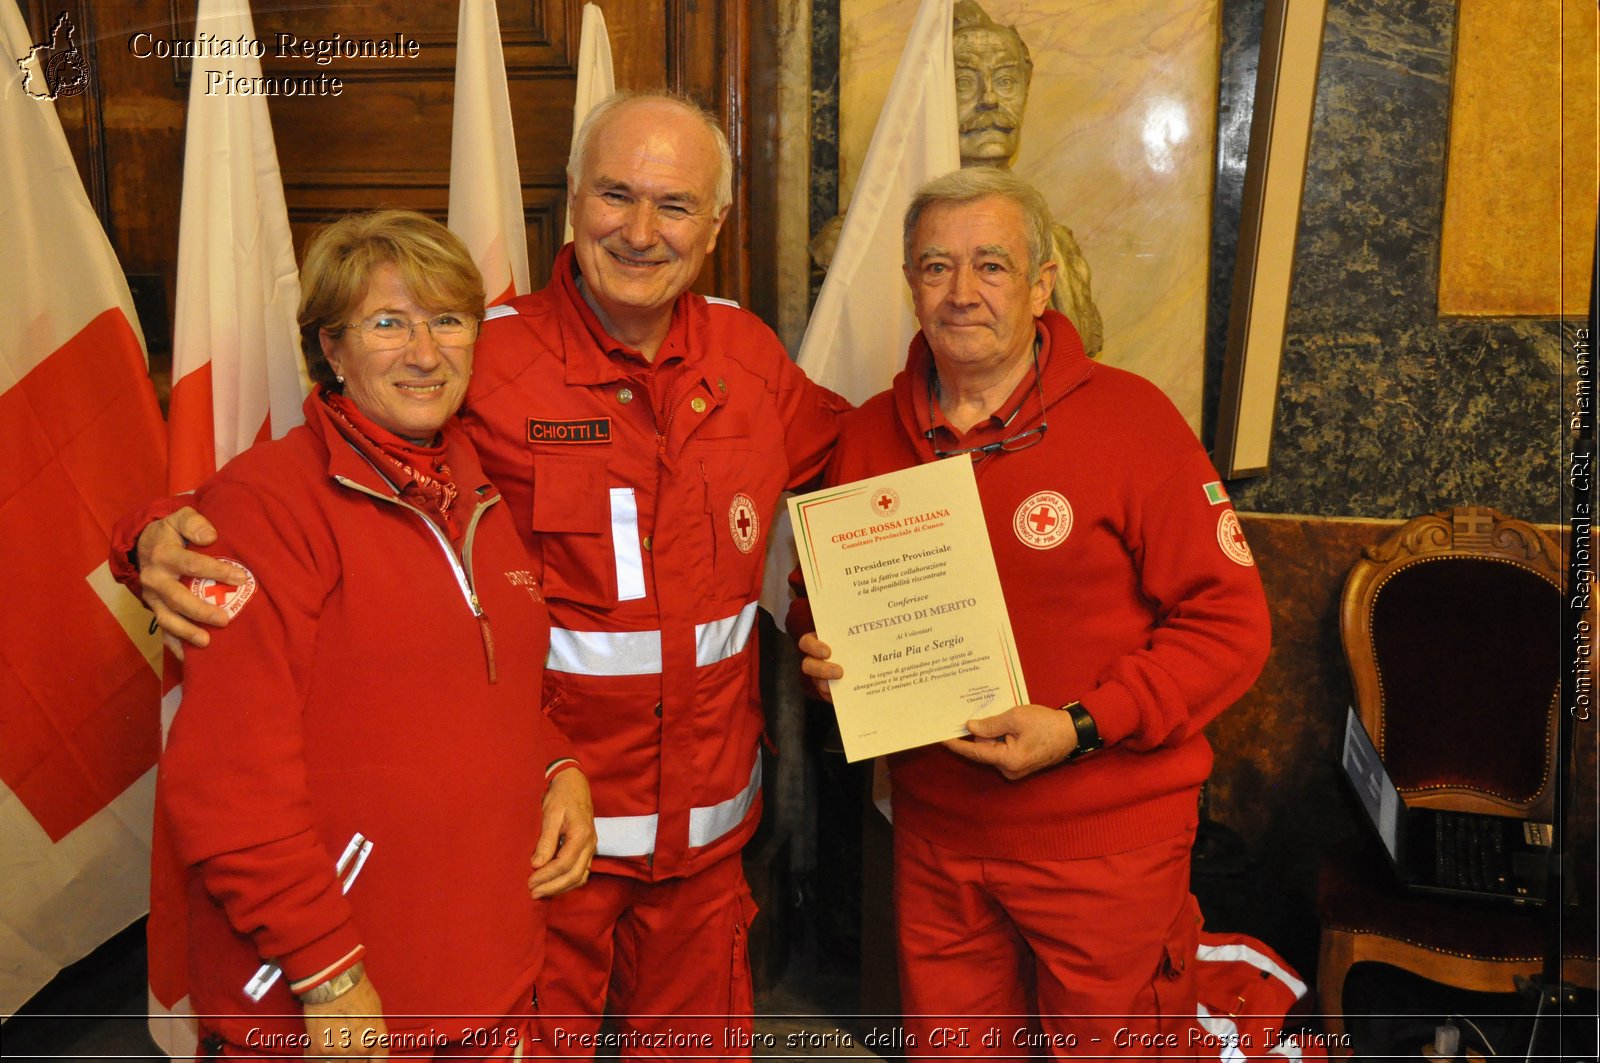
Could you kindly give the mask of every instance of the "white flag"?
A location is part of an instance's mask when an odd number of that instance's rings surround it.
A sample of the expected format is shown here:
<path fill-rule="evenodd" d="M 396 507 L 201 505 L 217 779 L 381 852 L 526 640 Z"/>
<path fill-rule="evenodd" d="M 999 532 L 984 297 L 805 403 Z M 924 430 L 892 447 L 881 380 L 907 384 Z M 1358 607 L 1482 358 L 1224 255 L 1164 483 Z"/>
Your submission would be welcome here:
<path fill-rule="evenodd" d="M 585 3 L 583 10 L 577 68 L 577 77 L 572 132 L 574 138 L 593 107 L 616 91 L 613 64 L 607 26 L 602 11 L 595 3 Z M 571 242 L 573 235 L 569 210 L 564 226 L 563 243 Z"/>
<path fill-rule="evenodd" d="M 507 82 L 495 0 L 461 0 L 459 10 L 448 217 L 448 226 L 463 240 L 482 274 L 489 304 L 501 303 L 531 290 L 524 209 Z"/>
<path fill-rule="evenodd" d="M 141 605 L 111 580 L 106 559 L 111 523 L 161 490 L 165 471 L 165 436 L 129 288 L 79 175 L 52 100 L 58 93 L 81 89 L 91 75 L 68 14 L 57 16 L 40 41 L 32 38 L 16 4 L 0 3 L 0 272 L 0 446 L 8 457 L 0 481 L 0 571 L 8 605 L 0 620 L 0 855 L 0 1017 L 8 1017 L 57 973 L 142 916 L 146 909 L 154 770 L 158 751 L 159 647 Z"/>
<path fill-rule="evenodd" d="M 922 0 L 855 186 L 838 243 L 796 359 L 812 380 L 857 403 L 889 387 L 895 373 L 903 366 L 908 345 L 917 328 L 902 271 L 902 216 L 916 190 L 927 181 L 960 168 L 958 116 L 953 55 L 953 0 Z"/>
<path fill-rule="evenodd" d="M 237 454 L 259 440 L 278 437 L 303 420 L 301 404 L 309 389 L 296 323 L 299 283 L 266 96 L 219 91 L 229 80 L 261 78 L 260 61 L 252 56 L 219 57 L 197 43 L 189 93 L 179 236 L 172 396 L 169 410 L 171 457 L 168 486 L 175 492 L 188 491 Z M 195 30 L 209 39 L 256 39 L 250 9 L 245 0 L 199 0 Z"/>
<path fill-rule="evenodd" d="M 905 210 L 920 185 L 960 167 L 958 115 L 953 54 L 953 0 L 923 0 L 913 23 L 854 190 L 834 255 L 795 361 L 812 380 L 858 404 L 888 387 L 905 361 L 908 345 L 918 329 L 903 274 L 902 225 Z M 780 511 L 770 538 L 762 604 L 781 622 L 788 601 L 787 578 L 797 562 L 787 512 Z"/>

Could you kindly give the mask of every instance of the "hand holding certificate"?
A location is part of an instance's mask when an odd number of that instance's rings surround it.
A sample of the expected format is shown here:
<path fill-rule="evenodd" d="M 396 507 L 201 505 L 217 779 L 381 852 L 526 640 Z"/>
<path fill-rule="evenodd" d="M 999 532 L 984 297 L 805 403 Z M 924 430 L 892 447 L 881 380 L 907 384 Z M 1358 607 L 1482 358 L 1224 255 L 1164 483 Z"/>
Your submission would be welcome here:
<path fill-rule="evenodd" d="M 959 456 L 792 498 L 789 503 L 801 566 L 819 638 L 833 648 L 832 661 L 843 667 L 844 678 L 832 683 L 833 699 L 848 760 L 852 761 L 962 736 L 968 719 L 989 715 L 1028 701 L 970 461 Z"/>

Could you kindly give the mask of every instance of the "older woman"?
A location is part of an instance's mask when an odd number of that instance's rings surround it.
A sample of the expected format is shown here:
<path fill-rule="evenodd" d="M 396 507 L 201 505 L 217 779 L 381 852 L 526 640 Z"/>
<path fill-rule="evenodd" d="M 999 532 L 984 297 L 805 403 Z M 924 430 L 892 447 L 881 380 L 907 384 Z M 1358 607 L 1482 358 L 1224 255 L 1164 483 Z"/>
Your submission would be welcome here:
<path fill-rule="evenodd" d="M 385 211 L 338 220 L 311 240 L 303 268 L 302 342 L 317 388 L 305 404 L 305 425 L 239 456 L 199 490 L 200 502 L 226 533 L 207 550 L 240 566 L 241 586 L 195 581 L 192 591 L 222 603 L 232 621 L 186 659 L 185 695 L 160 766 L 159 803 L 189 877 L 191 997 L 212 1055 L 486 1055 L 520 1049 L 542 959 L 546 896 L 583 882 L 594 846 L 586 782 L 538 703 L 550 627 L 541 591 L 509 515 L 453 419 L 466 390 L 485 293 L 461 241 L 437 223 L 411 212 Z"/>

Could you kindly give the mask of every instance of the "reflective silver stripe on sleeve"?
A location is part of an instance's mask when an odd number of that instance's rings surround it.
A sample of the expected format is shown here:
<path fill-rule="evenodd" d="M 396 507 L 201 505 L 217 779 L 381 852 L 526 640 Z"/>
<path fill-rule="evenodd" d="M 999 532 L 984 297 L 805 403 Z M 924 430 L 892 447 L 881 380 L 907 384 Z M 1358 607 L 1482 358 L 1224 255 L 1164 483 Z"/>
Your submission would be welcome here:
<path fill-rule="evenodd" d="M 715 805 L 690 808 L 688 844 L 691 848 L 704 847 L 717 841 L 738 827 L 744 820 L 759 793 L 762 775 L 759 752 L 753 764 L 748 784 L 739 794 Z M 594 817 L 597 839 L 597 856 L 636 857 L 648 855 L 655 850 L 658 815 L 641 815 L 618 817 Z"/>
<path fill-rule="evenodd" d="M 734 656 L 743 650 L 747 644 L 756 621 L 757 603 L 752 601 L 732 616 L 696 626 L 696 662 L 698 667 L 705 667 Z"/>
<path fill-rule="evenodd" d="M 551 671 L 600 676 L 660 674 L 662 666 L 660 636 L 659 631 L 625 632 L 594 632 L 552 628 L 547 667 Z"/>
<path fill-rule="evenodd" d="M 643 562 L 634 488 L 610 488 L 611 530 L 615 561 L 618 599 L 622 601 L 642 599 L 646 596 Z"/>
<path fill-rule="evenodd" d="M 658 674 L 663 666 L 659 631 L 622 632 L 580 631 L 552 627 L 547 667 L 551 671 L 597 676 Z M 747 649 L 756 620 L 757 603 L 752 602 L 730 617 L 696 625 L 696 665 L 704 668 L 735 656 Z"/>
<path fill-rule="evenodd" d="M 729 799 L 712 806 L 692 808 L 690 812 L 689 833 L 689 846 L 693 848 L 708 845 L 725 835 L 742 823 L 760 790 L 761 778 L 761 761 L 758 751 L 751 773 L 749 783 L 740 793 Z"/>

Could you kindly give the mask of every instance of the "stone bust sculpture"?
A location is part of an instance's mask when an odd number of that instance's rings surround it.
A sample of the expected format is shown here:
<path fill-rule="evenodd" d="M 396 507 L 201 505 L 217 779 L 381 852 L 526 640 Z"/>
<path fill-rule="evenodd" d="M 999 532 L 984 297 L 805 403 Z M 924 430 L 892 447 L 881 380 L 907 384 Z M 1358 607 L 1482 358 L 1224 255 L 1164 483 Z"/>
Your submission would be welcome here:
<path fill-rule="evenodd" d="M 953 45 L 962 166 L 1009 166 L 1019 149 L 1022 119 L 1026 106 L 1033 67 L 1029 51 L 1014 27 L 995 24 L 974 0 L 961 0 L 955 5 Z"/>
<path fill-rule="evenodd" d="M 1019 149 L 1022 125 L 1032 73 L 1032 61 L 1025 43 L 1014 27 L 996 24 L 975 0 L 958 0 L 954 8 L 954 59 L 962 166 L 999 166 L 1009 168 Z M 1071 319 L 1082 337 L 1087 354 L 1094 356 L 1103 346 L 1102 317 L 1092 298 L 1090 270 L 1070 229 L 1058 223 L 1054 227 L 1056 259 L 1060 265 L 1051 304 Z M 842 216 L 833 218 L 810 243 L 813 260 L 825 268 L 833 257 L 843 220 Z"/>

